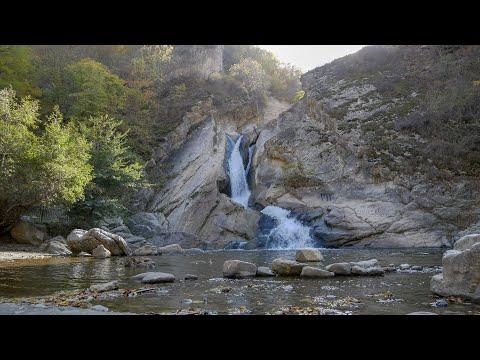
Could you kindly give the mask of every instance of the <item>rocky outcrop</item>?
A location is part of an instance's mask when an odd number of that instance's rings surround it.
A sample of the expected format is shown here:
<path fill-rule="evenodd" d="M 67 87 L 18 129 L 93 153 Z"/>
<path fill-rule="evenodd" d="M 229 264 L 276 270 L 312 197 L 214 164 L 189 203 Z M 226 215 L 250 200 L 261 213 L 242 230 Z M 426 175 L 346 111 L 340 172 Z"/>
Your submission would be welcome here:
<path fill-rule="evenodd" d="M 458 296 L 475 301 L 480 302 L 480 239 L 476 242 L 468 240 L 474 237 L 470 237 L 462 242 L 461 250 L 449 250 L 444 254 L 442 259 L 443 273 L 433 276 L 431 280 L 431 291 L 442 296 Z"/>
<path fill-rule="evenodd" d="M 42 244 L 46 237 L 45 232 L 40 229 L 32 223 L 25 220 L 19 220 L 10 231 L 11 237 L 17 242 L 23 244 L 39 245 Z"/>
<path fill-rule="evenodd" d="M 98 228 L 94 228 L 87 231 L 80 229 L 76 229 L 71 232 L 67 238 L 67 243 L 69 247 L 74 253 L 85 252 L 92 253 L 94 249 L 101 245 L 114 256 L 129 255 L 130 251 L 126 241 L 121 237 L 117 235 Z"/>
<path fill-rule="evenodd" d="M 52 240 L 45 243 L 41 246 L 41 250 L 47 252 L 51 254 L 62 256 L 68 256 L 72 255 L 72 251 L 66 246 L 65 242 L 60 241 L 51 239 Z"/>
<path fill-rule="evenodd" d="M 167 160 L 169 164 L 166 176 L 169 180 L 166 185 L 161 191 L 157 192 L 147 205 L 147 211 L 164 214 L 168 233 L 182 233 L 189 234 L 198 240 L 194 247 L 204 247 L 221 248 L 233 242 L 240 241 L 250 241 L 254 239 L 260 214 L 254 210 L 247 210 L 235 203 L 226 195 L 220 192 L 219 182 L 227 176 L 223 165 L 225 156 L 226 134 L 229 128 L 234 133 L 234 128 L 229 123 L 217 122 L 211 115 L 198 125 L 185 140 L 179 148 L 172 153 Z M 204 243 L 199 246 L 199 242 Z"/>
<path fill-rule="evenodd" d="M 462 251 L 466 250 L 470 248 L 475 244 L 480 242 L 480 234 L 469 234 L 471 235 L 466 235 L 457 240 L 454 245 L 453 249 L 455 250 Z"/>
<path fill-rule="evenodd" d="M 320 245 L 332 247 L 346 246 L 365 247 L 429 247 L 450 246 L 455 234 L 480 219 L 480 188 L 477 178 L 451 169 L 440 176 L 441 158 L 429 159 L 428 143 L 435 141 L 424 135 L 408 133 L 403 126 L 406 114 L 419 114 L 421 103 L 418 96 L 428 91 L 424 85 L 437 79 L 440 70 L 435 68 L 441 55 L 419 47 L 368 47 L 356 54 L 348 56 L 306 73 L 301 79 L 306 96 L 293 107 L 268 123 L 260 126 L 254 159 L 253 201 L 260 206 L 274 205 L 290 209 L 300 214 L 316 212 L 320 214 L 306 221 L 313 229 L 312 234 Z M 450 66 L 459 68 L 471 49 L 464 49 L 464 55 L 460 52 L 455 54 L 459 59 Z M 423 67 L 431 69 L 428 78 Z"/>

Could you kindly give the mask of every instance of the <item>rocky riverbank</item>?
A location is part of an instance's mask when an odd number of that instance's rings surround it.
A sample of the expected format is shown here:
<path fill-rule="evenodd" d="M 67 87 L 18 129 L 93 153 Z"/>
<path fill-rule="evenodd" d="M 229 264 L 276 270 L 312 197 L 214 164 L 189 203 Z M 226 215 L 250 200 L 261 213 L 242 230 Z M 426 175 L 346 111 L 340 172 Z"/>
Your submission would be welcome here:
<path fill-rule="evenodd" d="M 99 259 L 91 257 L 55 257 L 25 266 L 20 266 L 10 263 L 0 267 L 0 276 L 3 280 L 0 287 L 1 309 L 12 314 L 21 310 L 25 313 L 51 313 L 53 307 L 56 314 L 77 308 L 81 314 L 90 311 L 98 313 L 173 314 L 407 314 L 415 312 L 431 312 L 439 314 L 476 314 L 480 309 L 468 301 L 454 297 L 438 298 L 429 290 L 430 278 L 441 271 L 441 251 L 429 249 L 414 250 L 320 250 L 323 260 L 319 261 L 318 250 L 297 255 L 295 251 L 212 251 L 176 253 L 158 256 L 134 256 Z M 333 264 L 348 264 L 352 267 L 360 265 L 370 268 L 379 267 L 384 270 L 383 275 L 350 274 L 342 275 L 336 273 L 332 276 L 326 268 Z M 293 275 L 279 275 L 292 264 L 301 270 Z M 231 276 L 223 271 L 235 272 L 243 263 L 249 263 L 246 267 L 242 265 L 238 276 Z M 234 267 L 223 268 L 226 262 L 234 263 Z"/>

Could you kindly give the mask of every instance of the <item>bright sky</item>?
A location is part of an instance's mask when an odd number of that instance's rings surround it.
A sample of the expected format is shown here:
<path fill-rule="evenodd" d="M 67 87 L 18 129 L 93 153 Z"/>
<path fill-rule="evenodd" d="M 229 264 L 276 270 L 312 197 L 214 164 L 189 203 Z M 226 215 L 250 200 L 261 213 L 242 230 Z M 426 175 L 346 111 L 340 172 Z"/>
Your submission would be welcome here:
<path fill-rule="evenodd" d="M 272 52 L 279 58 L 281 62 L 288 63 L 296 66 L 305 72 L 330 62 L 336 59 L 355 52 L 366 46 L 364 45 L 258 45 Z"/>

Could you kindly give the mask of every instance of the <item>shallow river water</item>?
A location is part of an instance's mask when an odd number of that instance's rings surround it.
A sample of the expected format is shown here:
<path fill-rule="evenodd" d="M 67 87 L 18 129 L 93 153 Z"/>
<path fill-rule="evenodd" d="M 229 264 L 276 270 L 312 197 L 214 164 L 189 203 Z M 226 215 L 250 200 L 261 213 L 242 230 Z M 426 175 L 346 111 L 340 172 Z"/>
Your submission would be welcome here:
<path fill-rule="evenodd" d="M 99 259 L 83 258 L 59 258 L 12 262 L 0 264 L 0 297 L 5 301 L 26 297 L 50 295 L 63 290 L 85 289 L 94 284 L 119 279 L 121 288 L 140 288 L 141 284 L 130 278 L 135 274 L 148 271 L 160 271 L 174 274 L 177 280 L 173 283 L 154 285 L 156 291 L 132 298 L 122 297 L 96 303 L 109 307 L 110 311 L 137 313 L 173 313 L 179 310 L 191 310 L 195 309 L 214 314 L 258 314 L 312 312 L 308 308 L 325 309 L 327 314 L 405 314 L 418 311 L 426 311 L 442 314 L 479 314 L 480 306 L 462 303 L 450 303 L 445 307 L 433 306 L 437 298 L 429 291 L 429 284 L 432 273 L 388 273 L 381 277 L 335 277 L 327 279 L 276 278 L 257 278 L 237 280 L 222 279 L 222 268 L 224 260 L 235 259 L 253 262 L 259 266 L 270 266 L 272 260 L 278 257 L 294 259 L 295 251 L 254 251 L 232 250 L 181 255 L 166 255 L 150 257 L 157 263 L 157 268 L 152 270 L 124 267 L 122 258 Z M 364 260 L 376 258 L 382 266 L 407 263 L 411 265 L 440 266 L 443 250 L 422 249 L 394 250 L 343 250 L 322 250 L 325 260 L 323 264 Z M 182 280 L 186 274 L 198 275 L 198 280 L 188 281 Z"/>

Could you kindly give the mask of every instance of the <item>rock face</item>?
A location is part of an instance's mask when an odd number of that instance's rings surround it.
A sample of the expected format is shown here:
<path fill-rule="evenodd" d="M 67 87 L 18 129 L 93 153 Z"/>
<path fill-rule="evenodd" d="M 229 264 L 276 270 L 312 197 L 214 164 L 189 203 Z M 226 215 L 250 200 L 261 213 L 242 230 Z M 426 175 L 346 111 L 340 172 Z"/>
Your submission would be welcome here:
<path fill-rule="evenodd" d="M 418 46 L 372 46 L 304 74 L 302 80 L 305 97 L 292 108 L 267 124 L 261 125 L 253 162 L 254 172 L 252 184 L 254 202 L 261 205 L 275 205 L 304 213 L 318 211 L 319 215 L 308 221 L 318 242 L 329 247 L 351 246 L 360 247 L 430 247 L 449 246 L 454 235 L 480 219 L 480 187 L 475 177 L 451 168 L 442 180 L 440 167 L 446 167 L 441 155 L 433 159 L 433 139 L 427 138 L 429 131 L 420 134 L 407 130 L 411 117 L 425 113 L 433 119 L 437 115 L 429 110 L 421 110 L 422 103 L 420 94 L 428 94 L 433 81 L 440 90 L 440 59 L 446 60 L 441 46 L 422 49 Z M 460 47 L 449 55 L 451 69 L 460 69 L 464 62 L 473 61 L 480 47 Z M 456 124 L 455 133 L 469 136 L 469 130 Z M 473 156 L 472 150 L 466 155 Z"/>
<path fill-rule="evenodd" d="M 241 278 L 252 277 L 256 276 L 257 271 L 257 267 L 255 264 L 238 260 L 226 260 L 223 265 L 223 276 L 226 278 Z"/>
<path fill-rule="evenodd" d="M 443 273 L 433 276 L 431 280 L 431 291 L 442 296 L 459 296 L 476 301 L 480 301 L 480 240 L 470 246 L 462 245 L 466 249 L 462 250 L 448 250 L 442 257 Z"/>
<path fill-rule="evenodd" d="M 301 274 L 303 267 L 308 266 L 305 264 L 294 261 L 281 258 L 276 258 L 272 263 L 272 271 L 278 275 L 283 276 L 297 276 Z"/>
<path fill-rule="evenodd" d="M 480 242 L 480 234 L 471 234 L 462 237 L 455 242 L 453 250 L 457 250 L 462 251 L 471 248 L 471 246 L 475 244 L 476 243 Z"/>
<path fill-rule="evenodd" d="M 301 249 L 296 251 L 296 261 L 301 262 L 318 262 L 323 260 L 323 257 L 321 253 L 318 249 Z"/>
<path fill-rule="evenodd" d="M 147 211 L 164 214 L 168 232 L 191 234 L 198 239 L 196 244 L 191 243 L 189 247 L 197 247 L 224 248 L 227 244 L 237 241 L 243 242 L 254 240 L 260 215 L 258 211 L 250 209 L 246 210 L 241 206 L 232 202 L 228 196 L 220 192 L 219 182 L 227 177 L 224 166 L 226 135 L 228 129 L 235 132 L 231 125 L 215 120 L 212 116 L 206 115 L 196 125 L 189 135 L 184 135 L 183 142 L 172 150 L 166 161 L 172 166 L 167 168 L 166 175 L 169 180 L 164 188 L 155 194 L 147 204 Z M 159 237 L 156 241 L 160 242 L 165 241 Z"/>
<path fill-rule="evenodd" d="M 45 237 L 45 233 L 36 227 L 36 226 L 29 222 L 24 220 L 20 220 L 10 231 L 12 238 L 19 243 L 25 244 L 38 245 L 44 241 Z"/>
<path fill-rule="evenodd" d="M 107 249 L 114 256 L 128 255 L 130 251 L 126 242 L 123 238 L 117 235 L 98 228 L 93 228 L 88 231 L 76 229 L 71 232 L 67 238 L 67 244 L 72 251 L 77 253 L 82 251 L 90 253 L 93 255 L 93 250 L 101 245 Z"/>

